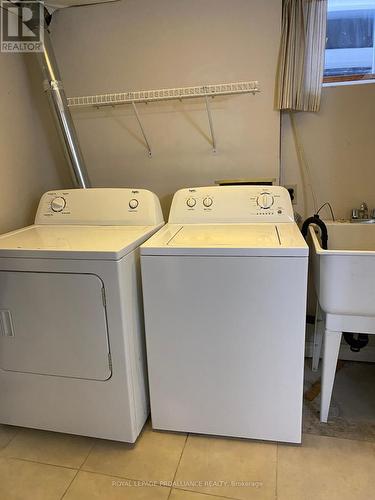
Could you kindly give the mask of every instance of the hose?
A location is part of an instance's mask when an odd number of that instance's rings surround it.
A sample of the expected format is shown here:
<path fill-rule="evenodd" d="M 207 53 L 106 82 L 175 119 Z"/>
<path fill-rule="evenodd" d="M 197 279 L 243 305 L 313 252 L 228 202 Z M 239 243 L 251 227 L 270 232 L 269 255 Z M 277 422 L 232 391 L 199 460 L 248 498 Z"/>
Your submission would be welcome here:
<path fill-rule="evenodd" d="M 320 228 L 321 236 L 322 248 L 324 249 L 328 249 L 328 233 L 327 228 L 325 224 L 320 218 L 318 214 L 313 215 L 315 216 L 310 217 L 304 221 L 301 231 L 304 238 L 306 239 L 308 230 L 308 227 L 312 224 L 316 225 Z"/>

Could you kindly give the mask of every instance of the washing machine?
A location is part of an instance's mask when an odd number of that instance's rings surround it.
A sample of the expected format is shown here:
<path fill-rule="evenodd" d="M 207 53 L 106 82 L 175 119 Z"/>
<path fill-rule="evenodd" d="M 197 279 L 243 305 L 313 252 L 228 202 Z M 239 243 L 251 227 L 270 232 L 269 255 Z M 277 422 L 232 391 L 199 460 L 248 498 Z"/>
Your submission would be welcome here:
<path fill-rule="evenodd" d="M 308 248 L 294 220 L 291 202 L 287 190 L 278 186 L 214 186 L 179 190 L 174 196 L 168 223 L 141 247 L 141 258 L 152 425 L 156 429 L 298 443 L 301 439 L 301 428 L 308 254 Z"/>
<path fill-rule="evenodd" d="M 41 197 L 34 225 L 0 236 L 0 423 L 129 442 L 135 441 L 149 413 L 149 408 L 139 256 L 139 246 L 164 224 L 159 201 L 151 191 L 132 189 L 78 189 L 48 192 Z"/>

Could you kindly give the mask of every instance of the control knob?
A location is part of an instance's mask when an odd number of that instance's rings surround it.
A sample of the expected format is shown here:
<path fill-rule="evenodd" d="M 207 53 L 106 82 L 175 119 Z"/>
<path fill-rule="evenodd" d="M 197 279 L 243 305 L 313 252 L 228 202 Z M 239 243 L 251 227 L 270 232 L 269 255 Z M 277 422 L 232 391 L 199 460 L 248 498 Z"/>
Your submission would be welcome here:
<path fill-rule="evenodd" d="M 267 209 L 271 207 L 273 205 L 274 201 L 274 200 L 273 196 L 268 193 L 262 193 L 259 197 L 258 195 L 257 202 L 258 206 L 263 209 Z"/>
<path fill-rule="evenodd" d="M 66 205 L 66 201 L 65 198 L 61 197 L 56 197 L 52 200 L 51 205 L 51 207 L 52 211 L 57 212 L 62 212 Z"/>
<path fill-rule="evenodd" d="M 213 199 L 209 197 L 207 197 L 203 199 L 203 205 L 208 208 L 212 206 L 213 202 Z"/>
<path fill-rule="evenodd" d="M 196 199 L 194 198 L 188 198 L 186 202 L 186 203 L 189 208 L 193 208 L 196 204 Z"/>
<path fill-rule="evenodd" d="M 136 209 L 138 207 L 139 203 L 140 202 L 136 199 L 131 199 L 129 202 L 129 207 L 132 209 Z"/>

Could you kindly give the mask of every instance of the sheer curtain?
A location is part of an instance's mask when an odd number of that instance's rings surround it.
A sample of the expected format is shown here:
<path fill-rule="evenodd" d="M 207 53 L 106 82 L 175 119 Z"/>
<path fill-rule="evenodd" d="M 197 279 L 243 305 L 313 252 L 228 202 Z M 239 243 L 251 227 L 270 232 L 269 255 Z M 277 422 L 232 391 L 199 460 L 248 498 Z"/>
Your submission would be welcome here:
<path fill-rule="evenodd" d="M 321 91 L 323 78 L 327 19 L 327 0 L 283 0 L 283 11 L 282 34 L 277 75 L 276 96 L 276 108 L 281 110 L 298 111 L 318 111 L 320 107 Z"/>

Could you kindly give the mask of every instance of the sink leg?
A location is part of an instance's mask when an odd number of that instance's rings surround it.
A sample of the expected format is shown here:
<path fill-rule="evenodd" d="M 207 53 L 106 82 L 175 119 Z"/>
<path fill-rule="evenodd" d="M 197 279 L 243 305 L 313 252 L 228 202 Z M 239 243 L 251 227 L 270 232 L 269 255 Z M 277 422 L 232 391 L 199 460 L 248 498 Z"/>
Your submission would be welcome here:
<path fill-rule="evenodd" d="M 314 338 L 313 343 L 312 366 L 312 371 L 316 372 L 318 369 L 321 352 L 322 343 L 324 331 L 324 313 L 320 307 L 319 303 L 317 301 L 316 310 L 315 321 Z"/>
<path fill-rule="evenodd" d="M 341 342 L 342 332 L 339 332 L 326 329 L 324 337 L 323 367 L 322 370 L 322 388 L 321 395 L 320 418 L 320 422 L 327 422 L 335 376 L 338 356 Z"/>

